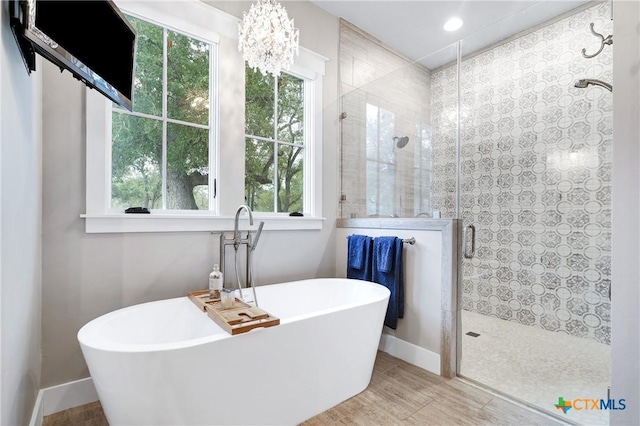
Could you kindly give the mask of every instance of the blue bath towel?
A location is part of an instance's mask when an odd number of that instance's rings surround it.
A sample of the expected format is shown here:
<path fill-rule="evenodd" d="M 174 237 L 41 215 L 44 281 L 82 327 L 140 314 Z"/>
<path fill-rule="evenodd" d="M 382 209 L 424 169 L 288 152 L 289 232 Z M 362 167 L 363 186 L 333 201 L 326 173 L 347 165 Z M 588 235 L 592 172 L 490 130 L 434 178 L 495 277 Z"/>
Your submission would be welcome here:
<path fill-rule="evenodd" d="M 369 281 L 371 280 L 372 252 L 373 239 L 370 237 L 362 235 L 349 235 L 348 240 L 347 278 L 359 279 Z"/>
<path fill-rule="evenodd" d="M 394 262 L 396 237 L 379 237 L 374 240 L 374 246 L 376 262 L 376 266 L 379 272 L 389 273 L 392 270 Z"/>
<path fill-rule="evenodd" d="M 389 289 L 391 293 L 384 323 L 387 326 L 393 329 L 397 328 L 398 319 L 404 317 L 404 290 L 403 263 L 403 244 L 402 239 L 395 237 L 378 237 L 374 240 L 372 281 L 383 285 Z"/>

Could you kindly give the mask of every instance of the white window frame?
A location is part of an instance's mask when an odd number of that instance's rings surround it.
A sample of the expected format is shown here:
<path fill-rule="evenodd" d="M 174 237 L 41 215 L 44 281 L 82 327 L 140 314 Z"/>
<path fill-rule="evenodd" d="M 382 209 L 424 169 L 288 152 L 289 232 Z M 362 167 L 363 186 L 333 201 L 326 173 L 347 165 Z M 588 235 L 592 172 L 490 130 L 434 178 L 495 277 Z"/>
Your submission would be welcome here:
<path fill-rule="evenodd" d="M 244 173 L 240 176 L 219 176 L 221 150 L 219 112 L 216 106 L 214 121 L 214 150 L 210 151 L 215 158 L 210 164 L 210 180 L 217 179 L 217 194 L 214 211 L 169 211 L 155 210 L 150 214 L 125 214 L 122 210 L 110 210 L 111 158 L 111 102 L 95 91 L 87 89 L 85 110 L 86 114 L 86 213 L 81 215 L 85 220 L 86 233 L 171 232 L 194 231 L 226 231 L 233 229 L 234 215 L 220 215 L 220 194 L 227 185 L 224 180 L 244 179 Z M 305 79 L 305 102 L 308 96 L 310 108 L 305 108 L 305 173 L 309 173 L 305 181 L 305 217 L 290 217 L 285 213 L 255 213 L 254 219 L 265 221 L 265 230 L 289 230 L 322 229 L 322 150 L 320 144 L 322 140 L 323 80 L 326 58 L 301 47 L 300 54 L 289 72 Z M 119 8 L 124 12 L 159 25 L 218 45 L 222 36 L 237 43 L 238 19 L 199 1 L 165 2 L 137 2 L 115 1 Z M 215 93 L 214 98 L 217 105 L 219 93 Z M 216 65 L 221 59 L 215 58 Z M 215 27 L 219 33 L 210 29 Z"/>
<path fill-rule="evenodd" d="M 278 156 L 276 148 L 279 144 L 290 146 L 298 146 L 302 145 L 303 151 L 303 213 L 308 214 L 314 211 L 312 204 L 313 173 L 306 169 L 312 167 L 312 162 L 313 156 L 307 154 L 309 149 L 316 145 L 313 138 L 314 121 L 314 88 L 315 82 L 304 74 L 295 72 L 295 66 L 290 70 L 284 71 L 280 74 L 286 74 L 303 80 L 303 144 L 297 143 L 291 144 L 277 137 L 271 138 L 245 134 L 245 141 L 248 139 L 253 139 L 263 143 L 271 143 L 274 147 L 274 156 Z M 273 210 L 269 212 L 258 212 L 261 214 L 288 215 L 289 212 L 277 212 L 277 186 L 274 180 Z M 278 167 L 278 160 L 277 157 L 274 161 L 275 174 L 277 178 L 279 172 Z M 277 108 L 277 84 L 274 88 L 276 92 L 275 108 Z M 277 117 L 274 117 L 274 130 L 277 125 Z"/>
<path fill-rule="evenodd" d="M 205 214 L 218 211 L 218 199 L 215 195 L 215 181 L 217 177 L 217 158 L 219 154 L 219 123 L 217 85 L 218 44 L 219 38 L 216 33 L 215 40 L 207 39 L 164 24 L 133 12 L 125 12 L 130 16 L 155 25 L 163 29 L 163 61 L 168 59 L 168 53 L 166 49 L 168 31 L 172 31 L 209 45 L 209 91 L 210 107 L 208 121 L 206 125 L 174 119 L 168 116 L 167 93 L 168 87 L 166 63 L 163 63 L 162 101 L 162 112 L 160 116 L 155 116 L 135 111 L 131 112 L 123 109 L 119 110 L 107 107 L 108 121 L 106 128 L 109 133 L 107 139 L 111 142 L 106 145 L 106 156 L 107 170 L 111 170 L 112 151 L 112 111 L 116 111 L 121 114 L 158 121 L 162 124 L 162 151 L 161 174 L 166 177 L 167 159 L 167 146 L 168 132 L 167 128 L 169 124 L 177 124 L 193 128 L 206 129 L 209 135 L 208 158 L 209 171 L 208 178 L 209 205 L 207 210 L 194 210 L 189 213 L 198 214 Z M 183 210 L 170 210 L 166 208 L 167 198 L 166 182 L 163 181 L 161 190 L 162 196 L 162 208 L 151 210 L 155 214 L 183 213 Z M 108 179 L 105 183 L 107 202 L 111 205 L 111 189 L 112 180 Z M 107 208 L 108 213 L 119 213 L 122 209 Z M 213 38 L 210 33 L 209 37 Z"/>

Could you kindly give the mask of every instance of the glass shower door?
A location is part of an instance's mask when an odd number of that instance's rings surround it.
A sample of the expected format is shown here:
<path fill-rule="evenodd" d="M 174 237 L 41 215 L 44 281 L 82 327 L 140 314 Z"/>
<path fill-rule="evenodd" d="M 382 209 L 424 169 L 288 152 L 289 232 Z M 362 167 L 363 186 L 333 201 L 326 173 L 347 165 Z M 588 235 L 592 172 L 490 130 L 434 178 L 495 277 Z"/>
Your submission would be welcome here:
<path fill-rule="evenodd" d="M 582 48 L 595 53 L 600 43 L 589 30 L 590 22 L 605 35 L 612 33 L 609 5 L 604 3 L 585 9 L 466 57 L 460 63 L 459 212 L 463 231 L 463 248 L 459 261 L 459 299 L 462 345 L 457 373 L 548 412 L 584 424 L 608 424 L 608 413 L 603 410 L 563 410 L 557 402 L 578 399 L 606 399 L 609 382 L 610 309 L 610 217 L 612 122 L 612 94 L 605 87 L 574 85 L 583 78 L 612 82 L 612 50 L 607 46 L 596 58 L 583 58 Z M 463 51 L 474 42 L 462 41 Z"/>

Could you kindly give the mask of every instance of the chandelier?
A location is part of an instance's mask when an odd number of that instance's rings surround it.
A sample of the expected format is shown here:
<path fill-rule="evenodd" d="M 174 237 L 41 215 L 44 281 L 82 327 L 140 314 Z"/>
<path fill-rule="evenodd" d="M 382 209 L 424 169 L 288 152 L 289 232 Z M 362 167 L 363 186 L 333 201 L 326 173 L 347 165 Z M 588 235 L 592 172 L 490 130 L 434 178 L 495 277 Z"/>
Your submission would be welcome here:
<path fill-rule="evenodd" d="M 278 77 L 282 69 L 287 71 L 293 63 L 294 55 L 298 55 L 298 47 L 299 31 L 294 26 L 293 19 L 289 20 L 287 13 L 284 7 L 274 0 L 259 0 L 251 6 L 248 13 L 244 13 L 243 20 L 239 25 L 239 50 L 250 67 L 255 70 L 257 67 L 264 75 L 268 72 Z"/>

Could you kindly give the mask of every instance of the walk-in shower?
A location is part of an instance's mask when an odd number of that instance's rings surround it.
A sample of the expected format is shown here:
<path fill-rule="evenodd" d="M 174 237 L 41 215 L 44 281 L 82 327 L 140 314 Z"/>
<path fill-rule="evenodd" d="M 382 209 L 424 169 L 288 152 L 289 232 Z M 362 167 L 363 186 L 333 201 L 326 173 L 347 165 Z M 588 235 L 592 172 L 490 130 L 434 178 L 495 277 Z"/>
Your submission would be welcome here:
<path fill-rule="evenodd" d="M 594 37 L 594 29 L 603 34 L 613 33 L 609 3 L 591 3 L 478 50 L 476 40 L 498 33 L 496 28 L 488 28 L 433 56 L 449 58 L 430 67 L 419 64 L 391 67 L 378 75 L 371 67 L 360 75 L 352 67 L 340 105 L 349 118 L 342 120 L 340 213 L 343 219 L 386 215 L 427 221 L 435 211 L 443 219 L 457 219 L 461 237 L 458 265 L 458 374 L 551 414 L 583 424 L 607 424 L 606 411 L 560 412 L 555 406 L 560 398 L 606 398 L 609 379 L 611 256 L 612 99 L 612 37 Z M 355 62 L 363 50 L 349 44 Z M 403 149 L 399 149 L 402 135 L 409 137 Z"/>
<path fill-rule="evenodd" d="M 463 39 L 460 81 L 460 163 L 459 217 L 463 228 L 475 226 L 475 255 L 470 258 L 460 257 L 459 279 L 461 334 L 459 374 L 568 420 L 591 425 L 608 423 L 607 411 L 580 411 L 563 413 L 555 407 L 560 396 L 567 400 L 585 395 L 606 400 L 609 383 L 611 254 L 612 89 L 612 47 L 593 37 L 593 27 L 606 34 L 613 32 L 608 3 L 601 3 L 563 17 L 477 54 L 466 52 Z M 433 206 L 437 206 L 451 194 L 434 191 Z M 434 129 L 434 152 L 445 136 Z M 454 164 L 456 159 L 433 159 L 435 164 Z M 434 86 L 442 84 L 442 78 L 433 75 Z M 581 53 L 585 45 L 588 52 L 600 52 L 589 56 Z M 596 85 L 606 89 L 583 90 Z"/>

